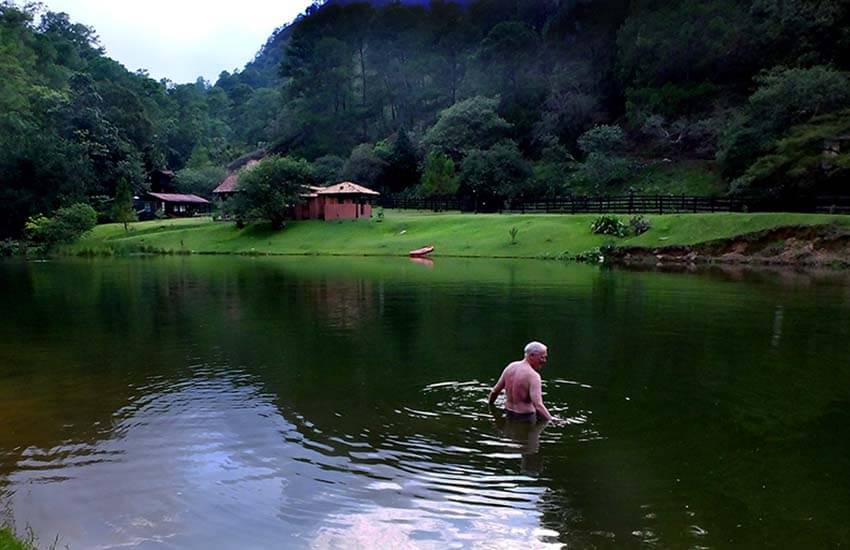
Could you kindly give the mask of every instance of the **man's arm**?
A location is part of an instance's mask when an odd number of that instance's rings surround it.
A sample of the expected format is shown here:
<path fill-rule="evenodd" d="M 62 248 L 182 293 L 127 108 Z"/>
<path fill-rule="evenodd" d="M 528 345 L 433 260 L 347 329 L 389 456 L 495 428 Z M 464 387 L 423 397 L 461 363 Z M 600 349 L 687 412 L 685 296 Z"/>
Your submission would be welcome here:
<path fill-rule="evenodd" d="M 499 379 L 495 385 L 490 392 L 488 401 L 490 405 L 493 405 L 498 395 L 502 392 L 505 387 L 505 372 L 504 370 Z"/>
<path fill-rule="evenodd" d="M 542 385 L 539 375 L 531 376 L 530 387 L 530 397 L 533 405 L 538 415 L 545 420 L 551 420 L 552 416 L 544 405 L 542 397 Z"/>

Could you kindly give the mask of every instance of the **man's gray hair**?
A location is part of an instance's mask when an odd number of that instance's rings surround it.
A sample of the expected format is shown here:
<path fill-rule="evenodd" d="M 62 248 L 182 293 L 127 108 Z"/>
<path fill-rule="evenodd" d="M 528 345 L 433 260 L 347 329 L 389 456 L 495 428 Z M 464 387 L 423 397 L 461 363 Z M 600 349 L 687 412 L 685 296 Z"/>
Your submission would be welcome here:
<path fill-rule="evenodd" d="M 540 353 L 546 350 L 547 346 L 540 342 L 536 341 L 532 341 L 525 346 L 524 350 L 524 354 L 526 357 L 533 353 Z"/>

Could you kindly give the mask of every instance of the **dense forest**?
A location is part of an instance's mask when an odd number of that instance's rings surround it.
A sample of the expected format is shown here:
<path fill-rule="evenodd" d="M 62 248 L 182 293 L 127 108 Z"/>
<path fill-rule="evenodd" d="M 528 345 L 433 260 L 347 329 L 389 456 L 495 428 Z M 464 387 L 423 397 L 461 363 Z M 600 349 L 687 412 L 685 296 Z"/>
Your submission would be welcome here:
<path fill-rule="evenodd" d="M 241 72 L 222 72 L 217 81 L 179 84 L 131 71 L 105 56 L 94 29 L 72 21 L 73 15 L 44 12 L 36 5 L 17 6 L 6 0 L 0 9 L 0 237 L 19 236 L 30 217 L 81 202 L 91 204 L 103 219 L 109 219 L 114 197 L 145 190 L 156 170 L 174 170 L 179 191 L 208 194 L 227 173 L 249 159 L 273 154 L 306 162 L 316 183 L 348 178 L 381 191 L 408 196 L 458 195 L 506 199 L 639 190 L 664 167 L 681 168 L 663 190 L 677 194 L 704 176 L 719 184 L 711 192 L 783 197 L 842 192 L 850 169 L 850 5 L 845 0 L 497 0 L 365 3 L 337 0 L 313 5 L 293 23 L 280 27 Z"/>

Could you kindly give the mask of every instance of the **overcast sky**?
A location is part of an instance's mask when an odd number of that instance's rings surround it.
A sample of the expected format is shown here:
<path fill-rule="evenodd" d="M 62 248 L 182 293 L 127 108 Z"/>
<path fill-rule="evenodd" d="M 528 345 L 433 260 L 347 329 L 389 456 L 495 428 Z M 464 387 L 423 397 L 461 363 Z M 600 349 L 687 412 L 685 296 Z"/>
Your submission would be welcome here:
<path fill-rule="evenodd" d="M 199 75 L 214 83 L 221 71 L 239 69 L 249 62 L 275 29 L 291 21 L 310 4 L 311 0 L 241 0 L 235 1 L 205 0 L 42 0 L 50 11 L 69 13 L 71 20 L 94 28 L 108 56 L 120 62 L 132 71 L 143 68 L 155 79 L 167 78 L 177 83 L 194 82 Z"/>

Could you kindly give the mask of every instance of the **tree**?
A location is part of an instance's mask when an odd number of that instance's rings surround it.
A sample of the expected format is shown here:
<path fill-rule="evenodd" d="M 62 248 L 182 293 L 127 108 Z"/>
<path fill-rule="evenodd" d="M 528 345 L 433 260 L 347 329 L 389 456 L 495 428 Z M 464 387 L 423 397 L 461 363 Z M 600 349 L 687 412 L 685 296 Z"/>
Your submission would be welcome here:
<path fill-rule="evenodd" d="M 459 182 L 456 174 L 454 161 L 446 155 L 433 150 L 427 157 L 422 178 L 420 190 L 421 195 L 425 197 L 443 197 L 453 195 L 457 193 Z"/>
<path fill-rule="evenodd" d="M 791 68 L 777 67 L 758 76 L 756 81 L 759 86 L 750 97 L 746 108 L 721 137 L 718 158 L 724 175 L 733 178 L 743 174 L 756 158 L 767 152 L 774 144 L 791 126 L 804 123 L 817 115 L 824 115 L 850 106 L 850 75 L 825 66 L 815 66 L 808 68 Z"/>
<path fill-rule="evenodd" d="M 227 175 L 226 169 L 211 165 L 194 168 L 185 168 L 177 172 L 175 176 L 175 186 L 180 193 L 191 194 L 196 194 L 209 197 L 212 191 L 218 184 L 222 182 Z"/>
<path fill-rule="evenodd" d="M 417 153 L 405 130 L 401 128 L 398 132 L 396 138 L 393 142 L 386 160 L 387 164 L 383 178 L 390 192 L 400 192 L 416 184 L 420 177 L 418 165 L 419 161 Z"/>
<path fill-rule="evenodd" d="M 76 203 L 70 206 L 58 209 L 52 217 L 48 217 L 41 214 L 29 218 L 25 227 L 26 236 L 30 243 L 47 250 L 59 244 L 71 243 L 96 226 L 97 218 L 97 213 L 90 205 L 82 203 Z"/>
<path fill-rule="evenodd" d="M 271 156 L 259 162 L 253 169 L 242 171 L 238 183 L 238 193 L 228 203 L 229 209 L 236 219 L 241 221 L 254 220 L 265 220 L 270 222 L 273 229 L 281 229 L 291 214 L 294 206 L 303 201 L 301 197 L 306 187 L 315 183 L 311 167 L 305 160 L 286 157 Z"/>
<path fill-rule="evenodd" d="M 607 154 L 619 151 L 623 146 L 625 139 L 625 134 L 619 126 L 601 125 L 593 128 L 584 133 L 578 139 L 578 144 L 582 151 L 588 154 L 595 153 L 602 153 Z"/>
<path fill-rule="evenodd" d="M 382 187 L 384 177 L 388 164 L 385 158 L 378 147 L 367 143 L 359 145 L 353 149 L 350 156 L 345 163 L 342 172 L 343 178 L 372 187 Z"/>
<path fill-rule="evenodd" d="M 124 225 L 125 232 L 129 232 L 129 223 L 137 220 L 136 210 L 133 207 L 133 197 L 126 179 L 119 180 L 119 182 L 114 200 L 112 214 L 113 221 Z"/>
<path fill-rule="evenodd" d="M 474 193 L 476 197 L 483 199 L 511 199 L 525 195 L 529 191 L 528 186 L 529 180 L 532 174 L 531 166 L 522 156 L 516 144 L 510 141 L 504 141 L 487 150 L 473 150 L 463 161 L 460 174 L 460 183 L 466 189 Z"/>
<path fill-rule="evenodd" d="M 511 127 L 497 112 L 498 100 L 477 96 L 460 102 L 441 112 L 436 123 L 425 135 L 424 141 L 428 148 L 442 152 L 457 160 L 462 159 L 466 153 L 474 149 L 487 149 L 506 136 Z"/>

